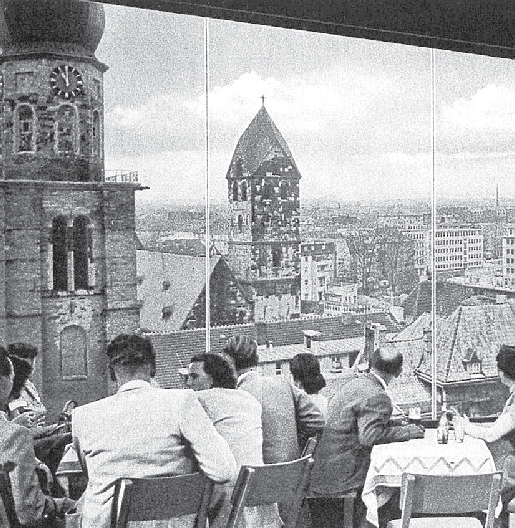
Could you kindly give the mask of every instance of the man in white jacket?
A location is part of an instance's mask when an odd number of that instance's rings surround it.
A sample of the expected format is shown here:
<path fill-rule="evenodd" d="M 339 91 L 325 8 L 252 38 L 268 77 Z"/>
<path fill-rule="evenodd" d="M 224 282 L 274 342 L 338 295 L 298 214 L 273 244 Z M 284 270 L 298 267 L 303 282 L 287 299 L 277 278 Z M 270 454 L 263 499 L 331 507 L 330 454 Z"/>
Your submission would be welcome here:
<path fill-rule="evenodd" d="M 229 481 L 237 472 L 236 463 L 227 443 L 217 432 L 192 391 L 159 389 L 149 385 L 155 371 L 155 355 L 150 341 L 137 335 L 119 335 L 108 345 L 107 352 L 112 379 L 117 382 L 118 392 L 110 397 L 76 408 L 73 414 L 73 441 L 75 449 L 88 476 L 88 485 L 83 498 L 82 519 L 82 528 L 109 528 L 115 480 L 122 477 L 138 478 L 185 474 L 200 470 L 209 478 L 220 483 Z M 184 526 L 191 526 L 189 520 L 185 519 Z"/>

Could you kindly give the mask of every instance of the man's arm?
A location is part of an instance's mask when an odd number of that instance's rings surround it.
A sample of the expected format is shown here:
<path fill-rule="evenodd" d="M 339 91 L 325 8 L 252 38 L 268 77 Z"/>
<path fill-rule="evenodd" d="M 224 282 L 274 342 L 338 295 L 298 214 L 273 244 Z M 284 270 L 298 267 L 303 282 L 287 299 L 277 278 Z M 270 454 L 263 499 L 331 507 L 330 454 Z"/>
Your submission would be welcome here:
<path fill-rule="evenodd" d="M 395 426 L 390 425 L 389 421 L 393 410 L 391 401 L 388 395 L 384 392 L 380 392 L 365 400 L 359 409 L 358 422 L 358 431 L 360 444 L 367 447 L 371 447 L 377 444 L 406 441 L 414 438 L 419 438 L 423 437 L 423 430 L 415 425 Z"/>
<path fill-rule="evenodd" d="M 236 462 L 227 442 L 216 430 L 213 424 L 200 404 L 193 392 L 187 392 L 181 410 L 179 427 L 182 434 L 189 444 L 202 472 L 213 481 L 221 483 L 229 481 L 235 477 L 238 469 Z"/>
<path fill-rule="evenodd" d="M 3 449 L 4 458 L 14 463 L 15 467 L 10 473 L 10 478 L 16 513 L 21 525 L 31 525 L 47 516 L 52 516 L 57 512 L 58 507 L 54 499 L 44 494 L 41 490 L 36 471 L 36 462 L 31 431 L 23 427 L 16 427 L 9 438 L 4 444 Z"/>
<path fill-rule="evenodd" d="M 309 396 L 305 392 L 300 390 L 291 384 L 292 393 L 294 398 L 298 433 L 300 437 L 307 438 L 314 435 L 325 427 L 325 420 L 324 416 L 320 410 L 312 401 Z"/>

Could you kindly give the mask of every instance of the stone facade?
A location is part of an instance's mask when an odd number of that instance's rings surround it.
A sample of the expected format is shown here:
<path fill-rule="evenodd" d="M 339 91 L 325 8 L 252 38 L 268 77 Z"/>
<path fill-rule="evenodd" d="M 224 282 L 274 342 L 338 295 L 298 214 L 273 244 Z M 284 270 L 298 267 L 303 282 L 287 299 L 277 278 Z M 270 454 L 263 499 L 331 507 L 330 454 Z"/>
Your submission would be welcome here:
<path fill-rule="evenodd" d="M 255 321 L 285 319 L 300 313 L 300 239 L 299 218 L 300 212 L 299 189 L 300 174 L 287 144 L 263 106 L 239 140 L 227 173 L 228 187 L 228 197 L 231 209 L 231 229 L 228 260 L 231 268 L 237 277 L 249 290 L 254 302 L 254 317 Z"/>
<path fill-rule="evenodd" d="M 142 187 L 136 183 L 105 183 L 104 178 L 103 123 L 103 74 L 107 68 L 95 58 L 89 43 L 45 42 L 38 44 L 23 41 L 23 34 L 12 27 L 14 16 L 9 18 L 9 32 L 18 40 L 5 43 L 0 57 L 1 97 L 0 258 L 0 327 L 3 345 L 20 341 L 35 345 L 39 351 L 34 380 L 51 415 L 55 417 L 66 400 L 73 399 L 80 404 L 106 396 L 109 390 L 105 352 L 105 344 L 118 333 L 135 331 L 140 325 L 136 288 L 135 191 Z M 103 28 L 101 6 L 89 6 L 70 0 L 81 12 L 97 15 L 97 32 Z M 38 21 L 29 21 L 27 26 L 39 27 Z M 22 9 L 23 5 L 13 5 L 9 9 Z M 45 12 L 44 0 L 37 4 Z"/>

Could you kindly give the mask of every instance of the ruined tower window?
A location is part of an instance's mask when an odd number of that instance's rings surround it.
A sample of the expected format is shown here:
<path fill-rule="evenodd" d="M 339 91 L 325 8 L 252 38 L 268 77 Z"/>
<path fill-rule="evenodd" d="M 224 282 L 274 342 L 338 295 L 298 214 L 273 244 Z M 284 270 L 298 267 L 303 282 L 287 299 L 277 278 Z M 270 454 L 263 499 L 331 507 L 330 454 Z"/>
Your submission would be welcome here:
<path fill-rule="evenodd" d="M 82 379 L 87 378 L 87 338 L 86 331 L 81 326 L 75 325 L 64 327 L 60 335 L 61 369 L 61 374 L 63 379 Z"/>
<path fill-rule="evenodd" d="M 52 242 L 53 280 L 53 290 L 57 292 L 60 291 L 67 291 L 68 277 L 68 262 L 67 239 L 67 220 L 65 216 L 60 216 L 53 219 L 52 226 Z"/>
<path fill-rule="evenodd" d="M 280 184 L 280 195 L 281 199 L 285 200 L 288 199 L 288 183 L 284 181 L 283 180 Z"/>
<path fill-rule="evenodd" d="M 92 152 L 94 156 L 100 156 L 100 117 L 98 111 L 93 111 L 92 132 Z"/>
<path fill-rule="evenodd" d="M 241 233 L 243 232 L 243 217 L 242 215 L 238 215 L 238 232 Z"/>
<path fill-rule="evenodd" d="M 18 109 L 18 152 L 30 152 L 35 150 L 34 145 L 34 135 L 35 121 L 34 112 L 31 106 L 27 105 L 21 105 Z"/>
<path fill-rule="evenodd" d="M 272 266 L 277 268 L 281 266 L 282 256 L 282 252 L 281 248 L 273 248 L 272 253 Z"/>
<path fill-rule="evenodd" d="M 75 218 L 73 224 L 73 254 L 74 276 L 74 290 L 88 290 L 88 218 L 80 216 Z"/>
<path fill-rule="evenodd" d="M 241 201 L 247 201 L 247 182 L 245 181 L 243 181 L 241 185 Z"/>
<path fill-rule="evenodd" d="M 235 202 L 239 201 L 238 200 L 238 182 L 236 181 L 234 181 L 232 185 L 232 200 Z"/>
<path fill-rule="evenodd" d="M 273 198 L 274 192 L 274 186 L 272 181 L 266 181 L 263 188 L 263 193 L 262 195 L 263 199 L 267 200 L 271 200 Z"/>
<path fill-rule="evenodd" d="M 63 105 L 58 109 L 56 123 L 57 131 L 56 135 L 57 139 L 57 150 L 59 153 L 70 154 L 75 151 L 75 115 L 74 108 L 70 105 Z"/>

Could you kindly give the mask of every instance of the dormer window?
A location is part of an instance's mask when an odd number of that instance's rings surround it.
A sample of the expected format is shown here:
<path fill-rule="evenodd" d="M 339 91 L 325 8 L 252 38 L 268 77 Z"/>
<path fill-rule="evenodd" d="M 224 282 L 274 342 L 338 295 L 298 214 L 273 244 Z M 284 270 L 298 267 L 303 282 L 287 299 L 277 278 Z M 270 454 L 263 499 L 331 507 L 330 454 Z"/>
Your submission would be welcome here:
<path fill-rule="evenodd" d="M 463 360 L 463 364 L 465 369 L 468 374 L 473 375 L 482 375 L 482 361 L 475 350 L 470 347 L 465 354 Z"/>
<path fill-rule="evenodd" d="M 167 291 L 169 290 L 171 285 L 170 286 L 170 281 L 166 280 L 162 282 L 162 291 Z"/>

